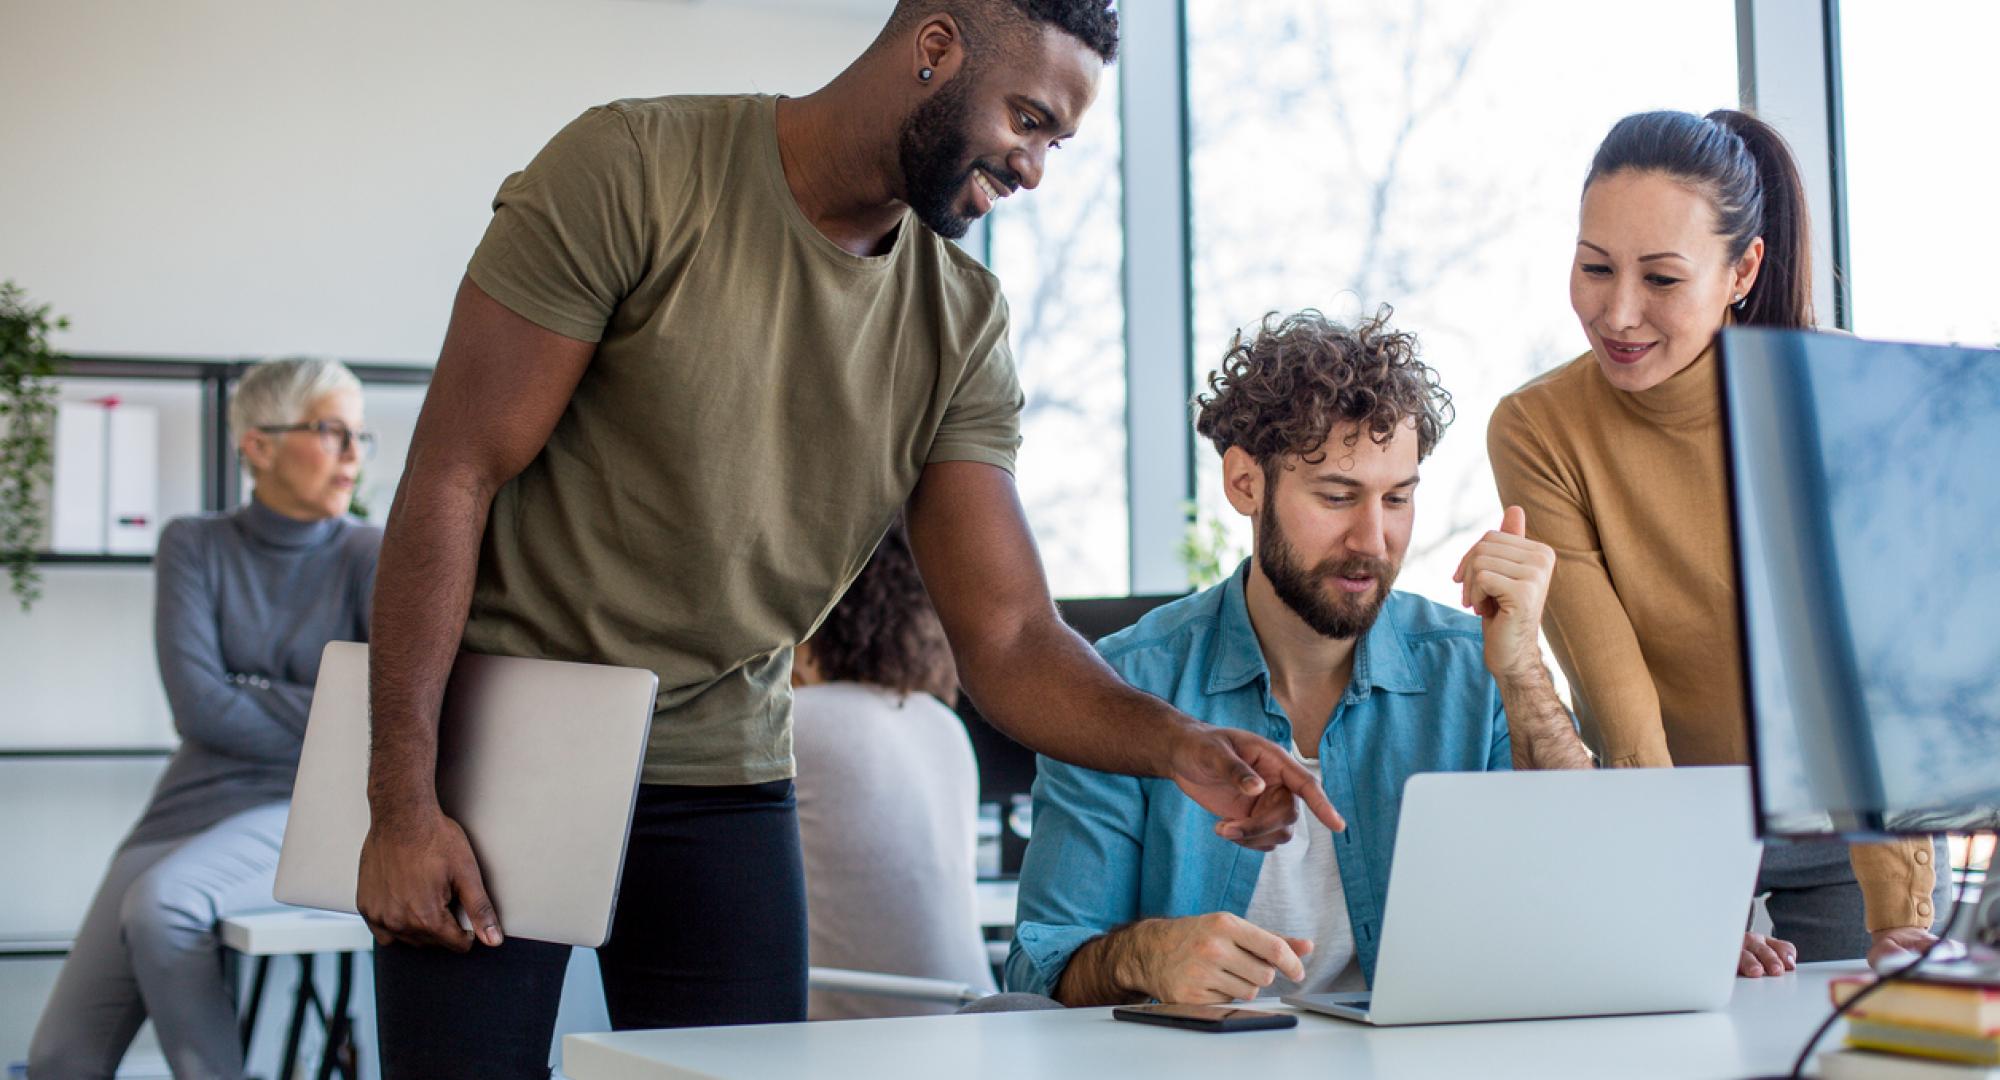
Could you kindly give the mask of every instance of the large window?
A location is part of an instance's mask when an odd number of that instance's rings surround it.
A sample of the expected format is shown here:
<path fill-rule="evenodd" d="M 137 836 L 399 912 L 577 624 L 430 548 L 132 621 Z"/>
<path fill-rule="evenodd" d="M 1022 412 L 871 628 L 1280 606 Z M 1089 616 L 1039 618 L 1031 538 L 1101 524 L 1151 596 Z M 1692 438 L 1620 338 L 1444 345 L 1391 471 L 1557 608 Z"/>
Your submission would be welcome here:
<path fill-rule="evenodd" d="M 2000 137 L 1996 137 L 1994 111 L 1999 102 L 1989 66 L 1992 44 L 2000 38 L 2000 6 L 1989 0 L 1936 0 L 1920 7 L 1893 5 L 1883 0 L 1848 0 L 1839 5 L 1852 328 L 1867 336 L 1991 345 L 2000 343 L 2000 302 L 1996 302 L 1995 252 L 2000 252 L 2000 211 L 1994 204 L 1995 176 L 2000 173 Z"/>
<path fill-rule="evenodd" d="M 1122 203 L 1118 69 L 1106 72 L 1097 101 L 1073 139 L 1049 154 L 1044 183 L 1001 203 L 990 220 L 991 265 L 1001 280 L 1010 306 L 1012 344 L 1027 400 L 1018 473 L 1020 490 L 1055 593 L 1061 596 L 1123 595 L 1129 591 L 1129 516 L 1127 511 Z"/>
<path fill-rule="evenodd" d="M 1187 30 L 1196 379 L 1201 385 L 1237 329 L 1270 312 L 1313 306 L 1344 317 L 1389 302 L 1400 327 L 1414 331 L 1457 406 L 1457 420 L 1427 465 L 1416 531 L 1399 587 L 1456 605 L 1451 573 L 1465 546 L 1500 517 L 1484 450 L 1485 423 L 1497 399 L 1539 372 L 1579 355 L 1588 347 L 1566 299 L 1578 199 L 1590 156 L 1614 120 L 1652 107 L 1703 111 L 1736 103 L 1734 0 L 1698 0 L 1668 5 L 1605 4 L 1600 0 L 1424 3 L 1420 0 L 1265 0 L 1257 5 L 1187 0 Z M 1249 527 L 1221 501 L 1215 454 L 1205 444 L 1196 448 L 1202 513 L 1220 518 L 1236 554 L 1248 548 Z"/>

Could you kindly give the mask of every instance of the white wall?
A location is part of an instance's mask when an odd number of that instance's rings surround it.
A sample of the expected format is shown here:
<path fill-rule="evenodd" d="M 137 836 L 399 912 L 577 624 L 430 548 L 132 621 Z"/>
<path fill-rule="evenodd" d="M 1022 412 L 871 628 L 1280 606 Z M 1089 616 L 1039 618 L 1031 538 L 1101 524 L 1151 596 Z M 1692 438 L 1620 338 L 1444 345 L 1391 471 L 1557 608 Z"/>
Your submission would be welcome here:
<path fill-rule="evenodd" d="M 0 0 L 0 154 L 0 270 L 74 319 L 64 346 L 79 351 L 224 355 L 311 351 L 353 358 L 420 360 L 434 356 L 456 282 L 487 218 L 490 195 L 563 123 L 590 105 L 619 97 L 710 91 L 807 92 L 835 72 L 873 37 L 872 18 L 669 0 L 426 0 L 278 3 L 255 0 Z"/>
<path fill-rule="evenodd" d="M 57 346 L 75 352 L 233 357 L 305 352 L 354 359 L 431 362 L 442 336 L 453 289 L 482 230 L 497 185 L 582 108 L 615 98 L 685 92 L 805 92 L 825 81 L 871 40 L 879 21 L 868 0 L 769 0 L 747 5 L 719 0 L 312 0 L 0 0 L 0 278 L 11 278 L 74 322 Z M 44 601 L 26 617 L 0 593 L 0 744 L 165 741 L 169 730 L 152 657 L 150 570 L 49 567 Z M 148 780 L 129 780 L 105 801 L 123 806 L 116 822 L 75 816 L 66 845 L 16 843 L 0 874 L 0 927 L 51 929 L 61 903 L 98 872 Z M 0 1068 L 19 1059 L 48 974 L 39 965 L 0 960 Z M 112 763 L 99 781 L 149 771 Z M 30 815 L 7 812 L 0 830 L 15 831 Z"/>

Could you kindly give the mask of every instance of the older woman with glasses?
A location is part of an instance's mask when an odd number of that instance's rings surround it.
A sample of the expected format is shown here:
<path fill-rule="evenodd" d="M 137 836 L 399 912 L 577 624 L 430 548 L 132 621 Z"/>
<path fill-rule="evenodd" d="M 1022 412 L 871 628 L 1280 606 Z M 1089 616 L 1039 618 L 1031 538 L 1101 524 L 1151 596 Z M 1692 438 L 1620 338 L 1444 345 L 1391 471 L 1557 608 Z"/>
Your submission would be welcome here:
<path fill-rule="evenodd" d="M 379 532 L 347 515 L 358 471 L 373 439 L 363 430 L 361 385 L 348 369 L 332 361 L 284 360 L 259 365 L 242 379 L 231 402 L 231 430 L 254 480 L 253 497 L 235 511 L 175 519 L 162 530 L 156 562 L 155 649 L 180 743 L 140 821 L 114 856 L 33 1038 L 28 1071 L 32 1078 L 111 1077 L 142 1021 L 150 1016 L 175 1076 L 242 1077 L 244 1065 L 231 990 L 224 982 L 214 927 L 228 914 L 273 906 L 272 883 L 320 654 L 328 640 L 366 640 Z"/>

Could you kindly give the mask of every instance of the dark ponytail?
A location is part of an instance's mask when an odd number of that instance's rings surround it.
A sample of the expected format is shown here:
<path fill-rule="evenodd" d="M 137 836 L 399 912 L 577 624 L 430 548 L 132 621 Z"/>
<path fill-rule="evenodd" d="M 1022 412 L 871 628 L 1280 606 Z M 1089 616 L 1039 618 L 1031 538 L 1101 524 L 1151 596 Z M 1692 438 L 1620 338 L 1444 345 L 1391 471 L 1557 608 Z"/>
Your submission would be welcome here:
<path fill-rule="evenodd" d="M 1739 324 L 1808 329 L 1814 325 L 1809 218 L 1800 172 L 1787 143 L 1774 128 L 1749 114 L 1725 108 L 1701 117 L 1672 110 L 1631 115 L 1615 124 L 1594 157 L 1584 189 L 1603 177 L 1629 170 L 1658 172 L 1698 187 L 1711 202 L 1732 263 L 1741 257 L 1756 237 L 1764 238 L 1764 257 L 1757 277 L 1736 317 Z"/>

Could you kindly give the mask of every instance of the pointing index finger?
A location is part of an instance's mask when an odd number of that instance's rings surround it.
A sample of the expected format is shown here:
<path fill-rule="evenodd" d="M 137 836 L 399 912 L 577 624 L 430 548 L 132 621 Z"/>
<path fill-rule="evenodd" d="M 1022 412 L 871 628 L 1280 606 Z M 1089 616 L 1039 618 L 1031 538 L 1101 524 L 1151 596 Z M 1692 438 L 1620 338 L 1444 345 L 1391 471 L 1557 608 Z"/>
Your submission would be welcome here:
<path fill-rule="evenodd" d="M 1287 761 L 1281 775 L 1284 785 L 1304 801 L 1307 808 L 1319 821 L 1334 832 L 1345 831 L 1345 822 L 1332 805 L 1319 783 L 1302 767 L 1295 762 Z"/>

